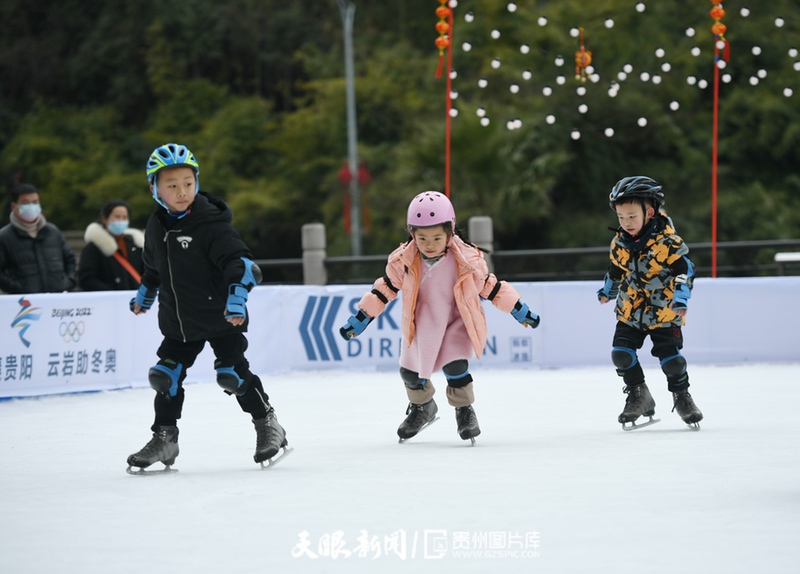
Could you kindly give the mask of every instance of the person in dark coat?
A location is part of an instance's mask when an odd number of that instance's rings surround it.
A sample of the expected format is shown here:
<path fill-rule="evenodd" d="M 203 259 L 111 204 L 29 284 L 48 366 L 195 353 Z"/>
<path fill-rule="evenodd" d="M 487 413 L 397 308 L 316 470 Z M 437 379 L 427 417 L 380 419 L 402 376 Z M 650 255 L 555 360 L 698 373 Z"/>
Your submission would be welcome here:
<path fill-rule="evenodd" d="M 143 260 L 144 234 L 141 230 L 129 228 L 129 206 L 123 199 L 111 199 L 102 206 L 99 221 L 90 223 L 84 235 L 86 244 L 81 253 L 78 274 L 78 285 L 84 291 L 123 290 L 137 290 L 144 270 Z"/>
<path fill-rule="evenodd" d="M 158 323 L 164 338 L 157 352 L 160 361 L 148 371 L 149 384 L 156 392 L 153 437 L 142 449 L 128 457 L 128 472 L 136 474 L 156 462 L 162 462 L 169 469 L 179 454 L 177 420 L 181 418 L 184 395 L 183 380 L 207 341 L 214 351 L 217 384 L 228 394 L 235 396 L 242 410 L 251 415 L 256 432 L 255 462 L 264 465 L 283 449 L 282 457 L 289 453 L 285 431 L 279 423 L 258 376 L 251 371 L 245 355 L 248 343 L 244 335 L 249 319 L 246 308 L 249 291 L 261 280 L 261 271 L 251 258 L 251 253 L 232 225 L 232 212 L 223 200 L 199 189 L 199 166 L 193 154 L 183 145 L 169 143 L 154 149 L 147 164 L 147 174 L 153 196 L 158 205 L 148 221 L 145 232 L 144 274 L 135 298 L 130 303 L 131 310 L 138 315 L 147 312 L 158 297 Z"/>
<path fill-rule="evenodd" d="M 38 189 L 31 184 L 17 184 L 10 192 L 10 223 L 0 229 L 0 289 L 7 294 L 21 294 L 70 291 L 75 287 L 76 263 L 75 257 L 58 227 L 47 221 L 42 211 Z"/>

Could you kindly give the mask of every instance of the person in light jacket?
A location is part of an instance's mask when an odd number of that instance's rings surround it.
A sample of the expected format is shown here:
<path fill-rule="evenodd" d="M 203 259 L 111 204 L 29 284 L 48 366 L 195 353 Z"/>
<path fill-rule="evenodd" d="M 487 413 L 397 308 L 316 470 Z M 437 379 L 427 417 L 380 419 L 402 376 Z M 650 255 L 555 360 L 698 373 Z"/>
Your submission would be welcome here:
<path fill-rule="evenodd" d="M 541 319 L 530 310 L 513 287 L 489 272 L 481 250 L 461 238 L 457 233 L 455 210 L 447 196 L 435 191 L 427 191 L 417 195 L 408 206 L 407 224 L 411 237 L 389 256 L 384 276 L 376 280 L 371 291 L 365 294 L 357 305 L 358 310 L 339 331 L 346 340 L 359 335 L 403 290 L 401 326 L 403 341 L 400 357 L 400 374 L 405 385 L 409 401 L 406 418 L 397 430 L 401 443 L 414 435 L 437 419 L 438 408 L 433 398 L 435 390 L 430 379 L 434 371 L 443 370 L 447 382 L 446 396 L 450 405 L 455 407 L 458 433 L 461 439 L 474 441 L 481 431 L 472 405 L 474 401 L 473 378 L 469 371 L 469 359 L 481 356 L 487 340 L 487 325 L 481 301 L 487 300 L 500 310 L 512 314 L 523 326 L 536 328 Z"/>

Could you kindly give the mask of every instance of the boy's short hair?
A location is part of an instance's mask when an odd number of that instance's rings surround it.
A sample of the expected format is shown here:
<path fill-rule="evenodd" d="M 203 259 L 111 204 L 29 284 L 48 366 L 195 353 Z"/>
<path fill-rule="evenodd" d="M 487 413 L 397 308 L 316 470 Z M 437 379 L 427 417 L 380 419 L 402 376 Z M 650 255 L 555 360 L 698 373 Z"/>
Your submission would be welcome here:
<path fill-rule="evenodd" d="M 11 203 L 17 203 L 19 199 L 22 195 L 39 194 L 39 192 L 37 188 L 31 184 L 23 184 L 25 183 L 16 185 L 12 188 L 9 194 Z"/>
<path fill-rule="evenodd" d="M 648 207 L 650 207 L 657 211 L 654 201 L 650 199 L 641 197 L 623 197 L 618 200 L 614 202 L 615 208 L 620 205 L 636 204 L 640 205 L 645 213 L 646 213 Z"/>

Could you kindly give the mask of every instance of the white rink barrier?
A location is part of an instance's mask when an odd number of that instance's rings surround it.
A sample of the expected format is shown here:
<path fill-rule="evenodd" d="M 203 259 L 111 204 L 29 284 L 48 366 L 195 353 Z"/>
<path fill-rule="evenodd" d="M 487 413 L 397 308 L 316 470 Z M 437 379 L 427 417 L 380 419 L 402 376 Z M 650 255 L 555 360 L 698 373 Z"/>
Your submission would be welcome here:
<path fill-rule="evenodd" d="M 157 325 L 157 305 L 145 315 L 135 316 L 127 308 L 133 292 L 79 292 L 58 294 L 0 295 L 0 398 L 116 389 L 147 385 L 147 370 L 158 360 L 155 353 L 162 338 Z M 337 333 L 369 285 L 351 286 L 267 286 L 254 288 L 247 305 L 251 318 L 247 356 L 255 373 L 267 375 L 294 370 L 364 369 L 397 369 L 400 346 L 400 298 L 359 337 L 348 344 Z M 736 364 L 748 362 L 800 362 L 797 328 L 800 324 L 800 277 L 697 279 L 689 305 L 683 353 L 691 364 Z M 543 318 L 538 330 L 523 329 L 514 319 L 484 302 L 489 329 L 487 348 L 481 361 L 471 361 L 471 368 L 549 368 L 610 365 L 610 353 L 615 321 L 612 304 L 601 306 L 594 295 L 602 281 L 514 283 L 526 303 Z M 188 374 L 187 382 L 215 380 L 213 352 L 207 346 Z M 658 367 L 647 341 L 639 356 L 644 366 Z"/>

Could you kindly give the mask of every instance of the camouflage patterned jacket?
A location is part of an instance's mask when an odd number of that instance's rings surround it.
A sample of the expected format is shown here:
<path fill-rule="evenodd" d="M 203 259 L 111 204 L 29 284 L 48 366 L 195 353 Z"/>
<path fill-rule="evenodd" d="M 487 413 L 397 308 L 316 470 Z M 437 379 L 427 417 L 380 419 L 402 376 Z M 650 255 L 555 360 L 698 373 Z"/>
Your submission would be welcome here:
<path fill-rule="evenodd" d="M 684 320 L 669 308 L 673 298 L 675 277 L 686 274 L 688 287 L 692 287 L 694 271 L 691 262 L 687 256 L 689 249 L 677 234 L 669 217 L 660 212 L 647 225 L 639 237 L 634 238 L 620 228 L 611 244 L 608 277 L 620 287 L 615 309 L 618 320 L 632 327 L 647 331 L 657 328 L 682 325 Z"/>

